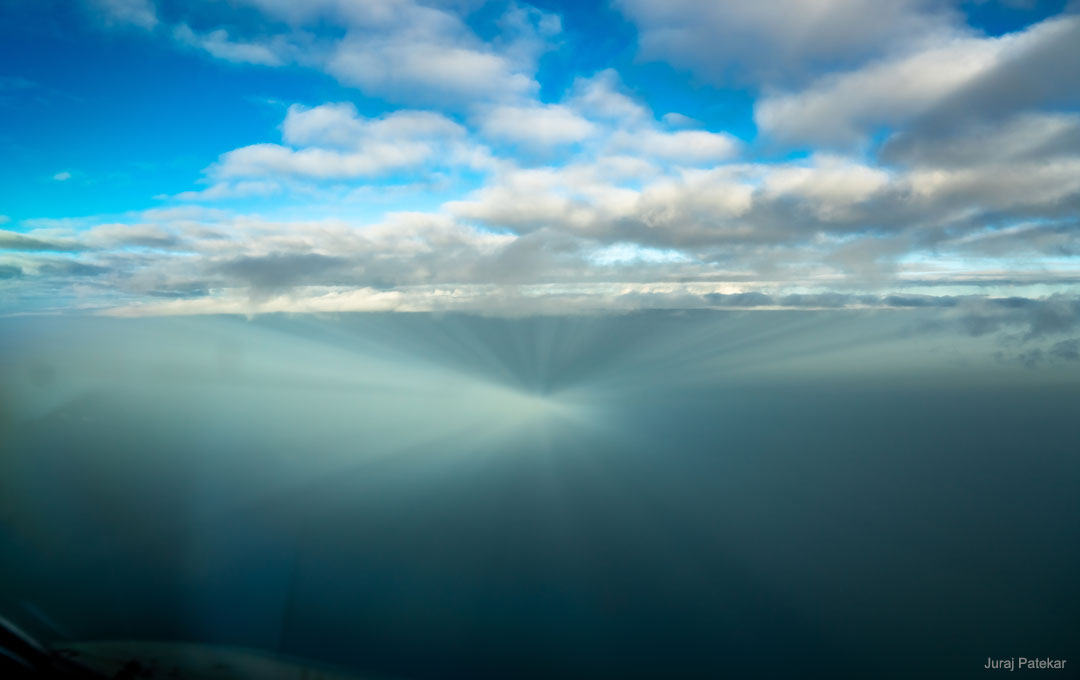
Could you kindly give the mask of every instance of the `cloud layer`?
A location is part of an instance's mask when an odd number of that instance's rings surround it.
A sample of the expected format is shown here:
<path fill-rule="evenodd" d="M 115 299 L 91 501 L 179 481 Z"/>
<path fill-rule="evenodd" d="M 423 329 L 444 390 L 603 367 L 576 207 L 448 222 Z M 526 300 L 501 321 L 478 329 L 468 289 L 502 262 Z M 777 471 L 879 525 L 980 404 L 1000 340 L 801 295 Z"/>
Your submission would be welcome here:
<path fill-rule="evenodd" d="M 178 49 L 249 69 L 286 69 L 334 79 L 354 98 L 284 103 L 274 136 L 221 152 L 189 184 L 157 197 L 163 207 L 109 214 L 9 221 L 0 235 L 3 304 L 14 310 L 82 308 L 125 313 L 252 312 L 290 310 L 465 308 L 490 312 L 697 306 L 842 306 L 900 307 L 929 294 L 944 308 L 963 300 L 1031 299 L 1074 294 L 1080 268 L 1080 16 L 1068 10 L 993 36 L 966 22 L 961 6 L 921 0 L 731 3 L 619 1 L 615 7 L 635 28 L 636 62 L 660 61 L 695 84 L 701 105 L 733 88 L 751 95 L 750 132 L 700 120 L 633 80 L 635 64 L 569 69 L 561 79 L 545 79 L 545 66 L 587 48 L 559 14 L 512 2 L 483 8 L 467 2 L 380 2 L 241 0 L 207 15 L 152 2 L 89 2 L 105 30 L 151 31 Z M 93 180 L 64 170 L 52 177 L 80 182 Z"/>

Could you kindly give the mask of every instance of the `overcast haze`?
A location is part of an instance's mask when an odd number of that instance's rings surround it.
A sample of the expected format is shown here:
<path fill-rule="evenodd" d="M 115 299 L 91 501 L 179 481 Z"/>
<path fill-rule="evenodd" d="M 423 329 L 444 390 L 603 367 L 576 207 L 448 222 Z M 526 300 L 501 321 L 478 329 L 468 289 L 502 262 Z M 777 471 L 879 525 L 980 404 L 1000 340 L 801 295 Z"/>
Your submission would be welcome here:
<path fill-rule="evenodd" d="M 983 677 L 987 655 L 1077 658 L 1080 552 L 1080 465 L 1075 454 L 1080 364 L 1048 354 L 1036 363 L 994 358 L 1000 341 L 943 323 L 940 309 L 901 310 L 643 312 L 617 315 L 512 319 L 404 314 L 126 319 L 25 317 L 0 323 L 0 449 L 0 556 L 0 601 L 6 616 L 54 639 L 181 641 L 237 646 L 399 678 L 494 677 Z"/>

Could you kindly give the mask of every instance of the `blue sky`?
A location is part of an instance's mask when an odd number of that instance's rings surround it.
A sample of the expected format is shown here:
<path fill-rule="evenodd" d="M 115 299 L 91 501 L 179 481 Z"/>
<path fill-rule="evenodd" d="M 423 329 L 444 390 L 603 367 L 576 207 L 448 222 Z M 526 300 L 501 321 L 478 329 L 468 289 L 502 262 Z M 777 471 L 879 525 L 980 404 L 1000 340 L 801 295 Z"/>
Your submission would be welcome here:
<path fill-rule="evenodd" d="M 709 306 L 717 295 L 827 291 L 849 294 L 1067 294 L 1075 284 L 1080 183 L 1080 18 L 1065 1 L 832 0 L 707 3 L 684 0 L 617 0 L 611 3 L 325 0 L 298 4 L 281 0 L 89 0 L 78 2 L 13 0 L 0 6 L 0 308 L 16 311 L 87 309 L 125 314 L 381 309 L 547 309 Z"/>

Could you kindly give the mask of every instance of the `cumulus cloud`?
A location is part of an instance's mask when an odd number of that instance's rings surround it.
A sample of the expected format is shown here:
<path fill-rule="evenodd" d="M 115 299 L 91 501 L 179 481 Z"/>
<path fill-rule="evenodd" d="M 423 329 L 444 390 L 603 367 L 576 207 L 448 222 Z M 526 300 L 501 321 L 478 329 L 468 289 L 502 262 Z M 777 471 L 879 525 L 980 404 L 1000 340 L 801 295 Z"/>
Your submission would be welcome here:
<path fill-rule="evenodd" d="M 848 160 L 822 156 L 806 162 L 773 165 L 739 164 L 699 170 L 687 168 L 664 174 L 648 163 L 632 162 L 625 157 L 612 157 L 556 168 L 504 169 L 491 184 L 446 207 L 457 216 L 516 231 L 553 227 L 610 242 L 629 240 L 657 246 L 720 246 L 746 242 L 806 242 L 822 231 L 844 233 L 880 224 L 866 221 L 875 208 L 873 203 L 888 198 L 890 181 L 885 172 Z"/>
<path fill-rule="evenodd" d="M 314 148 L 296 150 L 276 144 L 256 144 L 228 152 L 221 157 L 215 174 L 221 177 L 296 175 L 322 178 L 371 176 L 395 169 L 417 165 L 432 156 L 432 149 L 421 143 L 407 144 L 374 144 L 360 151 L 343 153 L 333 150 Z"/>
<path fill-rule="evenodd" d="M 659 174 L 649 165 L 642 168 L 617 157 L 558 168 L 505 170 L 493 184 L 447 206 L 455 216 L 521 232 L 550 226 L 607 242 L 632 241 L 660 247 L 722 247 L 742 243 L 806 243 L 822 232 L 848 233 L 879 224 L 866 221 L 875 208 L 872 204 L 888 195 L 888 176 L 883 172 L 854 162 L 826 157 L 803 163 L 777 165 L 743 164 L 702 170 L 684 169 L 671 174 Z"/>
<path fill-rule="evenodd" d="M 300 3 L 271 0 L 237 0 L 214 14 L 219 23 L 211 27 L 180 21 L 167 28 L 177 44 L 198 49 L 224 61 L 269 66 L 297 65 L 320 70 L 369 95 L 411 104 L 471 106 L 475 101 L 504 102 L 530 98 L 540 87 L 533 76 L 538 58 L 556 43 L 562 27 L 558 16 L 524 4 L 508 3 L 495 22 L 499 34 L 492 40 L 482 40 L 463 19 L 463 8 L 450 3 L 434 3 L 411 0 L 372 2 L 365 0 L 315 0 Z M 153 0 L 85 0 L 110 24 L 154 29 L 160 22 Z"/>
<path fill-rule="evenodd" d="M 759 196 L 770 201 L 785 201 L 798 200 L 811 210 L 821 223 L 841 220 L 853 207 L 863 204 L 880 193 L 890 183 L 890 176 L 886 171 L 840 157 L 820 155 L 810 164 L 780 166 L 764 174 Z"/>
<path fill-rule="evenodd" d="M 971 124 L 960 130 L 951 130 L 946 134 L 936 134 L 923 130 L 903 130 L 891 136 L 885 143 L 879 153 L 882 162 L 912 167 L 927 166 L 952 169 L 976 167 L 981 165 L 1003 163 L 1043 162 L 1080 155 L 1080 116 L 1074 113 L 1044 112 L 1029 111 L 1020 113 L 1006 120 Z"/>
<path fill-rule="evenodd" d="M 469 100 L 530 94 L 537 88 L 535 81 L 529 76 L 516 70 L 510 62 L 500 55 L 463 45 L 432 42 L 427 35 L 419 34 L 385 39 L 354 35 L 346 38 L 338 45 L 327 65 L 327 70 L 342 81 L 372 94 L 425 102 L 444 102 L 451 97 Z"/>
<path fill-rule="evenodd" d="M 640 49 L 643 57 L 668 60 L 676 66 L 689 69 L 714 84 L 741 82 L 789 83 L 809 78 L 825 70 L 837 70 L 924 44 L 934 39 L 960 32 L 961 19 L 944 4 L 930 0 L 767 0 L 756 2 L 722 2 L 702 3 L 695 0 L 618 0 L 615 4 L 638 28 Z"/>
<path fill-rule="evenodd" d="M 317 43 L 296 51 L 296 59 L 322 69 L 345 83 L 369 94 L 399 101 L 464 105 L 477 100 L 506 100 L 529 95 L 539 88 L 532 75 L 536 60 L 560 30 L 558 17 L 527 6 L 510 5 L 497 23 L 501 31 L 498 41 L 488 42 L 479 39 L 457 13 L 448 8 L 404 0 L 377 3 L 330 0 L 290 4 L 273 0 L 246 0 L 247 4 L 255 5 L 269 18 L 289 24 L 292 30 L 277 37 L 278 44 L 264 44 L 265 49 L 254 53 L 255 44 L 236 46 L 222 34 L 213 44 L 225 59 L 240 54 L 264 59 L 279 58 L 286 46 L 303 29 L 315 29 L 326 21 L 344 29 L 344 36 L 317 38 Z"/>
<path fill-rule="evenodd" d="M 572 86 L 567 104 L 593 119 L 608 120 L 621 124 L 634 124 L 647 120 L 650 116 L 648 109 L 639 102 L 621 90 L 621 80 L 615 69 L 603 69 L 590 77 L 577 77 Z"/>
<path fill-rule="evenodd" d="M 924 118 L 940 126 L 958 121 L 968 123 L 1058 101 L 1080 101 L 1080 16 L 1050 18 L 1021 32 L 997 37 L 958 37 L 894 58 L 876 61 L 855 70 L 823 76 L 805 89 L 768 95 L 757 102 L 754 116 L 761 130 L 787 142 L 833 145 L 855 145 L 880 127 L 908 125 Z"/>
<path fill-rule="evenodd" d="M 595 134 L 596 128 L 592 123 L 565 106 L 536 104 L 529 106 L 500 106 L 486 113 L 481 119 L 480 128 L 484 135 L 496 140 L 541 147 L 580 142 Z"/>
<path fill-rule="evenodd" d="M 289 110 L 282 126 L 283 140 L 294 146 L 266 143 L 247 146 L 223 154 L 210 173 L 219 178 L 285 177 L 296 176 L 319 179 L 369 177 L 407 168 L 415 168 L 429 161 L 447 162 L 452 155 L 467 163 L 471 157 L 463 147 L 448 148 L 463 137 L 462 127 L 440 114 L 405 110 L 374 118 L 361 118 L 352 104 L 327 104 L 310 109 L 293 105 Z M 265 184 L 238 184 L 222 186 L 221 193 L 243 187 L 250 191 L 265 189 Z"/>
<path fill-rule="evenodd" d="M 375 224 L 340 220 L 276 221 L 218 210 L 186 207 L 144 211 L 127 222 L 43 226 L 26 234 L 0 233 L 0 272 L 8 289 L 29 300 L 36 296 L 60 301 L 70 294 L 108 314 L 179 314 L 381 310 L 416 311 L 459 310 L 498 314 L 569 313 L 655 308 L 824 309 L 854 308 L 939 310 L 939 320 L 971 335 L 1013 337 L 1042 347 L 1046 356 L 1080 327 L 1080 304 L 1073 295 L 1032 298 L 903 292 L 904 286 L 927 284 L 894 278 L 880 283 L 886 293 L 867 288 L 842 292 L 835 290 L 836 276 L 820 270 L 824 254 L 842 242 L 814 241 L 808 246 L 732 241 L 717 253 L 692 241 L 681 247 L 641 246 L 640 239 L 609 242 L 547 225 L 513 234 L 475 227 L 447 215 L 413 212 L 395 213 Z M 579 179 L 599 172 L 596 168 L 577 168 Z M 716 182 L 699 170 L 692 179 Z M 1042 277 L 1034 291 L 1054 280 Z M 712 200 L 708 190 L 699 200 Z"/>
<path fill-rule="evenodd" d="M 693 165 L 718 163 L 732 158 L 738 153 L 740 145 L 737 139 L 727 133 L 717 133 L 700 130 L 684 130 L 669 132 L 648 129 L 639 131 L 617 131 L 612 138 L 612 148 L 622 152 L 628 152 L 652 158 Z"/>
<path fill-rule="evenodd" d="M 295 105 L 290 107 L 282 124 L 283 140 L 289 144 L 347 148 L 355 148 L 378 141 L 393 143 L 417 139 L 458 138 L 464 136 L 464 128 L 441 114 L 425 111 L 399 110 L 385 116 L 374 118 L 361 118 L 352 103 L 335 103 L 311 108 Z"/>
<path fill-rule="evenodd" d="M 1042 359 L 1067 356 L 1076 326 L 1070 298 L 1052 296 L 1080 283 L 1074 262 L 1080 250 L 1080 101 L 1080 16 L 1062 15 L 995 38 L 963 26 L 960 15 L 936 0 L 767 0 L 764 4 L 619 1 L 620 9 L 639 26 L 642 55 L 670 60 L 712 83 L 751 82 L 759 134 L 740 139 L 714 125 L 701 107 L 701 122 L 636 96 L 613 68 L 576 75 L 561 92 L 538 93 L 537 60 L 563 37 L 558 16 L 512 2 L 484 17 L 483 40 L 465 19 L 473 4 L 340 0 L 236 0 L 261 12 L 264 22 L 229 22 L 236 8 L 221 8 L 222 25 L 207 28 L 195 14 L 168 30 L 173 40 L 232 63 L 319 68 L 362 92 L 365 106 L 387 105 L 379 115 L 363 115 L 349 102 L 289 106 L 277 137 L 223 152 L 192 188 L 161 199 L 222 205 L 219 211 L 192 206 L 63 220 L 20 220 L 20 231 L 0 231 L 0 277 L 19 290 L 59 290 L 68 271 L 71 296 L 133 313 L 361 309 L 591 310 L 647 307 L 933 308 L 970 334 L 1011 334 L 1041 346 Z"/>

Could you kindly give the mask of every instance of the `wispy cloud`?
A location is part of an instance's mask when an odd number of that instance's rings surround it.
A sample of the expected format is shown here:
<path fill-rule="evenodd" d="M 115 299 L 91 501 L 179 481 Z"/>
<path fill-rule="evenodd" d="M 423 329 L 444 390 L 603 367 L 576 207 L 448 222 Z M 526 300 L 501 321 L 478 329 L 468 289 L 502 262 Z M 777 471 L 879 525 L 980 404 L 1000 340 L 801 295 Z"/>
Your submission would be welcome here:
<path fill-rule="evenodd" d="M 106 22 L 110 24 L 123 25 L 131 25 L 146 29 L 153 29 L 159 22 L 155 6 L 153 0 L 91 0 L 91 6 L 101 12 Z"/>

